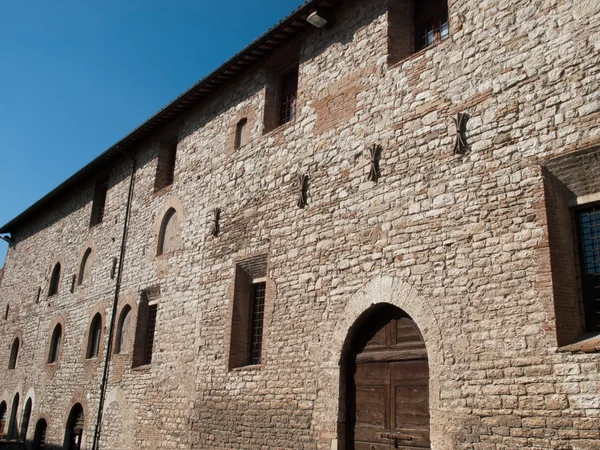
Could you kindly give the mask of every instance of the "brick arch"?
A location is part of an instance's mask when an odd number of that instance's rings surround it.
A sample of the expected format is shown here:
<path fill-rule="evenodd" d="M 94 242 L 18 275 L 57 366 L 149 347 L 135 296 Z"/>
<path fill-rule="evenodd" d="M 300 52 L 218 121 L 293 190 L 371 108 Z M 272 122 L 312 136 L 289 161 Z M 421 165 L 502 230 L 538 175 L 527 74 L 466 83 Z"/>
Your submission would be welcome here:
<path fill-rule="evenodd" d="M 343 311 L 339 316 L 331 337 L 327 342 L 326 348 L 320 355 L 323 378 L 320 382 L 323 395 L 317 402 L 315 414 L 325 416 L 326 427 L 331 429 L 321 431 L 338 435 L 338 444 L 343 446 L 345 415 L 345 389 L 344 360 L 347 348 L 351 341 L 353 328 L 360 320 L 365 312 L 380 304 L 391 304 L 408 314 L 415 322 L 424 339 L 428 355 L 430 376 L 430 403 L 432 448 L 444 448 L 437 437 L 443 434 L 443 418 L 441 413 L 437 414 L 440 408 L 440 377 L 444 368 L 444 351 L 441 328 L 433 310 L 414 287 L 399 278 L 381 275 L 376 277 L 349 299 Z"/>
<path fill-rule="evenodd" d="M 57 264 L 60 264 L 60 275 L 58 284 L 57 289 L 57 293 L 54 295 L 58 295 L 62 292 L 60 287 L 64 288 L 65 278 L 65 263 L 64 258 L 61 254 L 60 256 L 53 258 L 47 270 L 45 278 L 46 285 L 42 290 L 42 294 L 48 299 L 49 295 L 50 284 L 52 283 L 52 276 L 55 268 Z"/>
<path fill-rule="evenodd" d="M 55 372 L 61 364 L 62 360 L 62 356 L 67 339 L 66 319 L 62 314 L 54 318 L 50 323 L 46 336 L 46 343 L 43 362 L 46 369 L 47 375 L 48 378 L 52 378 Z M 61 339 L 57 361 L 51 364 L 48 363 L 49 355 L 53 334 L 57 324 L 61 324 Z"/>
<path fill-rule="evenodd" d="M 97 358 L 94 359 L 101 362 L 103 353 L 105 349 L 104 348 L 105 331 L 107 327 L 106 318 L 106 311 L 109 305 L 105 302 L 103 302 L 98 304 L 90 311 L 86 325 L 85 333 L 83 337 L 82 344 L 82 359 L 86 360 L 88 345 L 90 329 L 93 320 L 97 313 L 99 314 L 101 319 L 101 328 L 100 341 Z"/>
<path fill-rule="evenodd" d="M 12 348 L 16 338 L 17 339 L 19 340 L 19 345 L 17 353 L 16 362 L 15 360 L 16 364 L 15 368 L 18 368 L 18 363 L 23 351 L 24 344 L 23 341 L 23 336 L 21 331 L 17 330 L 13 335 L 11 339 L 7 344 L 8 344 L 8 348 L 7 353 L 9 356 L 9 361 L 12 354 Z"/>
<path fill-rule="evenodd" d="M 58 438 L 61 443 L 64 441 L 66 428 L 67 428 L 69 417 L 74 406 L 78 403 L 82 406 L 84 417 L 84 428 L 83 441 L 81 447 L 83 449 L 92 447 L 85 445 L 86 442 L 91 443 L 96 417 L 90 409 L 85 394 L 81 391 L 77 391 L 72 397 L 70 402 L 66 404 L 66 408 L 63 412 L 62 428 L 61 430 L 62 434 L 59 433 Z"/>
<path fill-rule="evenodd" d="M 108 443 L 117 441 L 119 446 L 114 448 L 133 448 L 132 434 L 127 432 L 122 431 L 135 429 L 135 418 L 130 407 L 123 389 L 118 386 L 114 386 L 106 395 L 103 410 L 103 421 L 101 429 L 102 433 L 100 438 L 107 448 L 112 448 Z M 112 407 L 113 411 L 116 405 L 120 412 L 122 421 L 118 424 L 110 423 L 105 422 L 110 417 L 109 411 Z M 116 425 L 121 429 L 115 429 Z"/>
<path fill-rule="evenodd" d="M 236 145 L 237 126 L 242 119 L 247 119 L 247 128 L 248 138 L 247 143 L 252 143 L 253 131 L 259 121 L 256 109 L 253 105 L 245 105 L 235 112 L 235 114 L 231 116 L 231 123 L 227 126 L 229 126 L 227 137 L 225 154 L 229 155 L 233 154 L 237 150 Z"/>

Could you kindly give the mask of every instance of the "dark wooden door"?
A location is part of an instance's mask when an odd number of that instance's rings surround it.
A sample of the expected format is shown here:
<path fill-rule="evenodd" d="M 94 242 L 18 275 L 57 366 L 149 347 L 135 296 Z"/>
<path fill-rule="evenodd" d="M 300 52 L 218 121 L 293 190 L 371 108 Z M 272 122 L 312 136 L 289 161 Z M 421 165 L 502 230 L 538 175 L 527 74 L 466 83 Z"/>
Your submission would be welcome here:
<path fill-rule="evenodd" d="M 392 449 L 421 450 L 430 448 L 429 429 L 428 372 L 428 363 L 423 340 L 414 322 L 399 311 L 390 316 L 389 309 L 384 317 L 376 318 L 361 331 L 363 342 L 358 342 L 350 366 L 351 375 L 348 405 L 349 413 L 348 424 L 352 429 L 349 437 L 348 448 L 359 450 L 387 450 Z"/>

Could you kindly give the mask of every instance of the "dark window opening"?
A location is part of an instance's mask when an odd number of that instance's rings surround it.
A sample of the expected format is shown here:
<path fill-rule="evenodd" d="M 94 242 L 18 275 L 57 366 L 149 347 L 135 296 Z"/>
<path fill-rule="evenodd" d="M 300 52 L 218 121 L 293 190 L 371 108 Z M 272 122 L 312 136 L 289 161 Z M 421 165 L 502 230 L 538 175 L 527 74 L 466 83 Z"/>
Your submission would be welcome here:
<path fill-rule="evenodd" d="M 166 144 L 162 144 L 159 150 L 158 156 L 154 190 L 155 192 L 173 184 L 175 171 L 177 148 L 177 142 L 171 142 Z"/>
<path fill-rule="evenodd" d="M 63 449 L 68 450 L 80 450 L 82 443 L 83 434 L 85 423 L 84 412 L 81 404 L 77 403 L 72 408 L 68 418 L 65 434 Z"/>
<path fill-rule="evenodd" d="M 250 320 L 249 359 L 249 364 L 253 365 L 261 363 L 261 356 L 263 332 L 265 294 L 266 282 L 259 282 L 252 285 L 253 290 L 252 297 L 252 302 Z"/>
<path fill-rule="evenodd" d="M 13 400 L 10 417 L 7 436 L 9 440 L 16 440 L 18 437 L 18 432 L 17 415 L 19 402 L 19 398 L 20 398 L 18 393 L 16 393 Z"/>
<path fill-rule="evenodd" d="M 256 365 L 262 363 L 264 328 L 265 306 L 267 295 L 266 289 L 267 259 L 265 254 L 236 263 L 230 342 L 229 363 L 229 369 L 251 365 Z"/>
<path fill-rule="evenodd" d="M 91 324 L 88 339 L 88 343 L 86 355 L 86 359 L 97 358 L 99 351 L 100 343 L 102 327 L 102 321 L 101 317 L 98 312 L 94 317 Z"/>
<path fill-rule="evenodd" d="M 30 419 L 32 406 L 32 402 L 31 398 L 29 398 L 26 403 L 23 413 L 20 434 L 20 439 L 24 441 L 26 440 L 27 433 Z"/>
<path fill-rule="evenodd" d="M 90 227 L 100 223 L 104 220 L 108 188 L 108 176 L 98 181 L 95 186 L 94 193 L 90 223 Z"/>
<path fill-rule="evenodd" d="M 54 363 L 58 361 L 59 354 L 61 342 L 62 332 L 62 328 L 60 324 L 57 324 L 53 332 L 50 345 L 48 359 L 48 363 Z"/>
<path fill-rule="evenodd" d="M 15 338 L 12 345 L 11 350 L 9 361 L 8 369 L 15 369 L 17 361 L 20 344 L 19 339 Z"/>
<path fill-rule="evenodd" d="M 279 126 L 294 120 L 296 116 L 296 110 L 298 86 L 299 67 L 297 62 L 293 66 L 280 75 L 279 83 L 280 87 L 279 113 Z"/>
<path fill-rule="evenodd" d="M 61 271 L 61 267 L 60 263 L 57 263 L 54 267 L 51 277 L 50 282 L 48 294 L 49 297 L 57 294 L 58 292 L 60 280 Z"/>
<path fill-rule="evenodd" d="M 7 304 L 5 309 L 4 320 L 7 320 L 8 318 L 10 306 L 11 305 Z"/>
<path fill-rule="evenodd" d="M 39 288 L 38 288 L 37 292 L 36 299 L 35 303 L 38 304 L 39 304 L 39 303 L 41 296 L 42 291 L 41 287 Z"/>
<path fill-rule="evenodd" d="M 32 450 L 40 450 L 46 448 L 45 443 L 46 438 L 47 422 L 43 419 L 39 419 L 36 425 Z"/>
<path fill-rule="evenodd" d="M 586 331 L 591 332 L 600 332 L 600 204 L 582 209 L 576 211 L 577 232 L 578 238 L 581 282 Z"/>
<path fill-rule="evenodd" d="M 449 37 L 448 9 L 447 0 L 424 0 L 415 2 L 415 21 L 416 27 L 415 31 L 416 41 L 416 50 L 420 50 Z"/>
<path fill-rule="evenodd" d="M 157 320 L 158 299 L 160 295 L 160 290 L 157 286 L 142 291 L 138 308 L 137 327 L 136 325 L 135 338 L 132 360 L 132 367 L 137 367 L 151 364 L 153 353 Z"/>
<path fill-rule="evenodd" d="M 5 401 L 0 402 L 0 439 L 4 436 L 6 420 L 6 417 L 7 405 Z"/>

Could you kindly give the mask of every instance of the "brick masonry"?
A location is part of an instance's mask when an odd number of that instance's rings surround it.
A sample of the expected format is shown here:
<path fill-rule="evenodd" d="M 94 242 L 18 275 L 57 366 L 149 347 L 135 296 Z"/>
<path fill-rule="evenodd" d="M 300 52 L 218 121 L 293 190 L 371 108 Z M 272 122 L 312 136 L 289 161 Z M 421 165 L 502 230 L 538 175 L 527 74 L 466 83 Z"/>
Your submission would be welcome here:
<path fill-rule="evenodd" d="M 387 2 L 350 1 L 337 8 L 331 28 L 307 30 L 298 42 L 249 69 L 244 75 L 139 146 L 118 313 L 129 304 L 136 324 L 141 291 L 159 285 L 157 323 L 152 364 L 132 368 L 132 350 L 112 357 L 100 448 L 245 449 L 333 449 L 343 445 L 344 411 L 340 365 L 350 326 L 374 303 L 389 302 L 411 314 L 425 338 L 429 358 L 432 449 L 598 449 L 600 440 L 600 353 L 558 352 L 558 347 L 578 335 L 577 313 L 565 317 L 557 302 L 576 288 L 554 277 L 560 245 L 552 252 L 551 197 L 545 170 L 556 175 L 552 159 L 600 144 L 600 4 L 595 0 L 553 0 L 449 1 L 451 38 L 397 62 L 388 55 Z M 118 258 L 132 162 L 125 158 L 111 169 L 105 216 L 101 223 L 89 229 L 94 186 L 91 181 L 14 232 L 1 277 L 0 312 L 10 305 L 8 319 L 0 318 L 0 399 L 10 407 L 15 393 L 20 393 L 19 424 L 25 401 L 34 399 L 28 436 L 31 440 L 38 418 L 48 420 L 48 442 L 61 445 L 70 408 L 79 401 L 85 412 L 84 448 L 91 448 L 102 373 L 101 359 L 85 360 L 88 328 L 96 311 L 103 315 L 102 356 L 107 348 L 115 281 L 111 275 L 113 258 Z M 229 370 L 235 263 L 256 255 L 268 256 L 268 312 L 261 365 Z M 285 60 L 298 49 L 300 64 L 297 118 L 292 122 L 263 134 L 267 88 L 278 60 Z M 154 193 L 158 151 L 175 135 L 179 136 L 174 183 Z M 178 242 L 173 251 L 156 257 L 160 224 L 169 207 L 177 210 Z M 471 150 L 465 157 L 453 153 L 455 113 L 468 112 L 466 136 Z M 56 323 L 63 325 L 63 339 L 58 364 L 46 364 L 51 333 Z M 89 246 L 93 253 L 90 278 L 70 292 L 71 277 L 79 272 L 82 255 Z M 382 144 L 381 177 L 377 183 L 367 181 L 369 166 L 368 147 Z M 296 208 L 296 173 L 310 174 L 307 208 Z M 248 117 L 249 143 L 236 150 L 234 130 L 241 117 Z M 58 295 L 47 297 L 51 271 L 57 261 L 63 268 Z M 23 338 L 16 369 L 7 370 L 11 344 L 17 334 Z M 214 207 L 222 208 L 219 236 L 210 235 Z"/>

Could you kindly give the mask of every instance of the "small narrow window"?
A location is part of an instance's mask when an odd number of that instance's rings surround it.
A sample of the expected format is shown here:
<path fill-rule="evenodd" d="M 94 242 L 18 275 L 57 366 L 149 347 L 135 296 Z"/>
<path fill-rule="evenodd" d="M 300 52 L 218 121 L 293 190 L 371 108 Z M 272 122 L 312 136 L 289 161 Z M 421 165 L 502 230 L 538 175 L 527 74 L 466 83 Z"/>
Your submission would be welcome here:
<path fill-rule="evenodd" d="M 154 190 L 155 192 L 173 184 L 174 178 L 177 150 L 177 142 L 162 143 L 158 155 Z"/>
<path fill-rule="evenodd" d="M 293 66 L 280 75 L 280 96 L 279 107 L 280 111 L 279 122 L 280 125 L 293 121 L 296 116 L 296 108 L 298 85 L 299 66 L 297 62 Z"/>
<path fill-rule="evenodd" d="M 0 402 L 0 438 L 1 440 L 4 435 L 5 431 L 6 417 L 7 405 L 5 401 Z"/>
<path fill-rule="evenodd" d="M 57 324 L 54 329 L 51 340 L 49 351 L 48 359 L 48 363 L 55 363 L 58 361 L 61 342 L 62 334 L 62 328 L 60 324 Z"/>
<path fill-rule="evenodd" d="M 138 315 L 134 347 L 132 361 L 132 366 L 135 367 L 151 364 L 152 360 L 157 320 L 158 301 L 157 299 L 160 294 L 159 288 L 152 288 L 143 291 L 140 298 L 140 302 L 138 306 Z"/>
<path fill-rule="evenodd" d="M 108 177 L 105 177 L 96 182 L 94 193 L 90 223 L 90 227 L 94 226 L 102 222 L 104 218 L 105 214 L 106 203 L 108 190 Z"/>
<path fill-rule="evenodd" d="M 130 344 L 131 314 L 131 307 L 127 304 L 123 309 L 120 316 L 117 329 L 116 338 L 115 349 L 115 353 L 128 353 Z"/>
<path fill-rule="evenodd" d="M 262 255 L 242 261 L 237 264 L 234 285 L 234 293 L 230 343 L 229 365 L 230 369 L 243 366 L 260 364 L 262 359 L 266 289 L 266 256 Z"/>
<path fill-rule="evenodd" d="M 18 336 L 17 338 L 15 338 L 12 345 L 11 350 L 9 361 L 8 369 L 15 369 L 17 362 L 18 355 L 20 344 Z"/>
<path fill-rule="evenodd" d="M 56 264 L 53 269 L 50 281 L 49 289 L 48 294 L 49 297 L 54 295 L 58 293 L 59 286 L 61 273 L 61 267 L 60 263 L 56 263 Z"/>
<path fill-rule="evenodd" d="M 41 296 L 42 290 L 40 286 L 37 291 L 36 300 L 36 304 L 40 304 L 39 303 Z"/>
<path fill-rule="evenodd" d="M 21 425 L 20 435 L 20 439 L 25 442 L 27 434 L 30 419 L 32 407 L 32 401 L 30 397 L 26 403 L 23 413 Z"/>
<path fill-rule="evenodd" d="M 415 1 L 415 20 L 416 28 L 415 32 L 416 38 L 416 50 L 420 50 L 440 41 L 446 39 L 449 35 L 448 10 L 447 0 L 424 0 L 422 1 Z"/>
<path fill-rule="evenodd" d="M 4 320 L 7 320 L 8 318 L 10 306 L 11 305 L 7 304 L 5 309 Z"/>
<path fill-rule="evenodd" d="M 178 247 L 179 241 L 179 225 L 177 220 L 176 209 L 170 208 L 166 213 L 162 221 L 159 233 L 157 251 L 157 256 L 173 252 Z"/>
<path fill-rule="evenodd" d="M 87 359 L 95 358 L 98 356 L 101 336 L 102 326 L 102 321 L 101 317 L 98 312 L 93 319 L 89 330 L 87 351 L 86 354 Z"/>
<path fill-rule="evenodd" d="M 41 450 L 45 448 L 46 433 L 47 427 L 47 423 L 45 419 L 39 419 L 36 425 L 32 450 Z"/>
<path fill-rule="evenodd" d="M 77 286 L 82 284 L 89 279 L 91 272 L 91 261 L 90 257 L 92 252 L 91 248 L 87 248 L 82 258 L 81 262 L 78 276 L 77 281 Z"/>
<path fill-rule="evenodd" d="M 235 144 L 235 150 L 245 145 L 248 141 L 248 122 L 247 118 L 243 118 L 237 123 L 236 127 Z"/>

